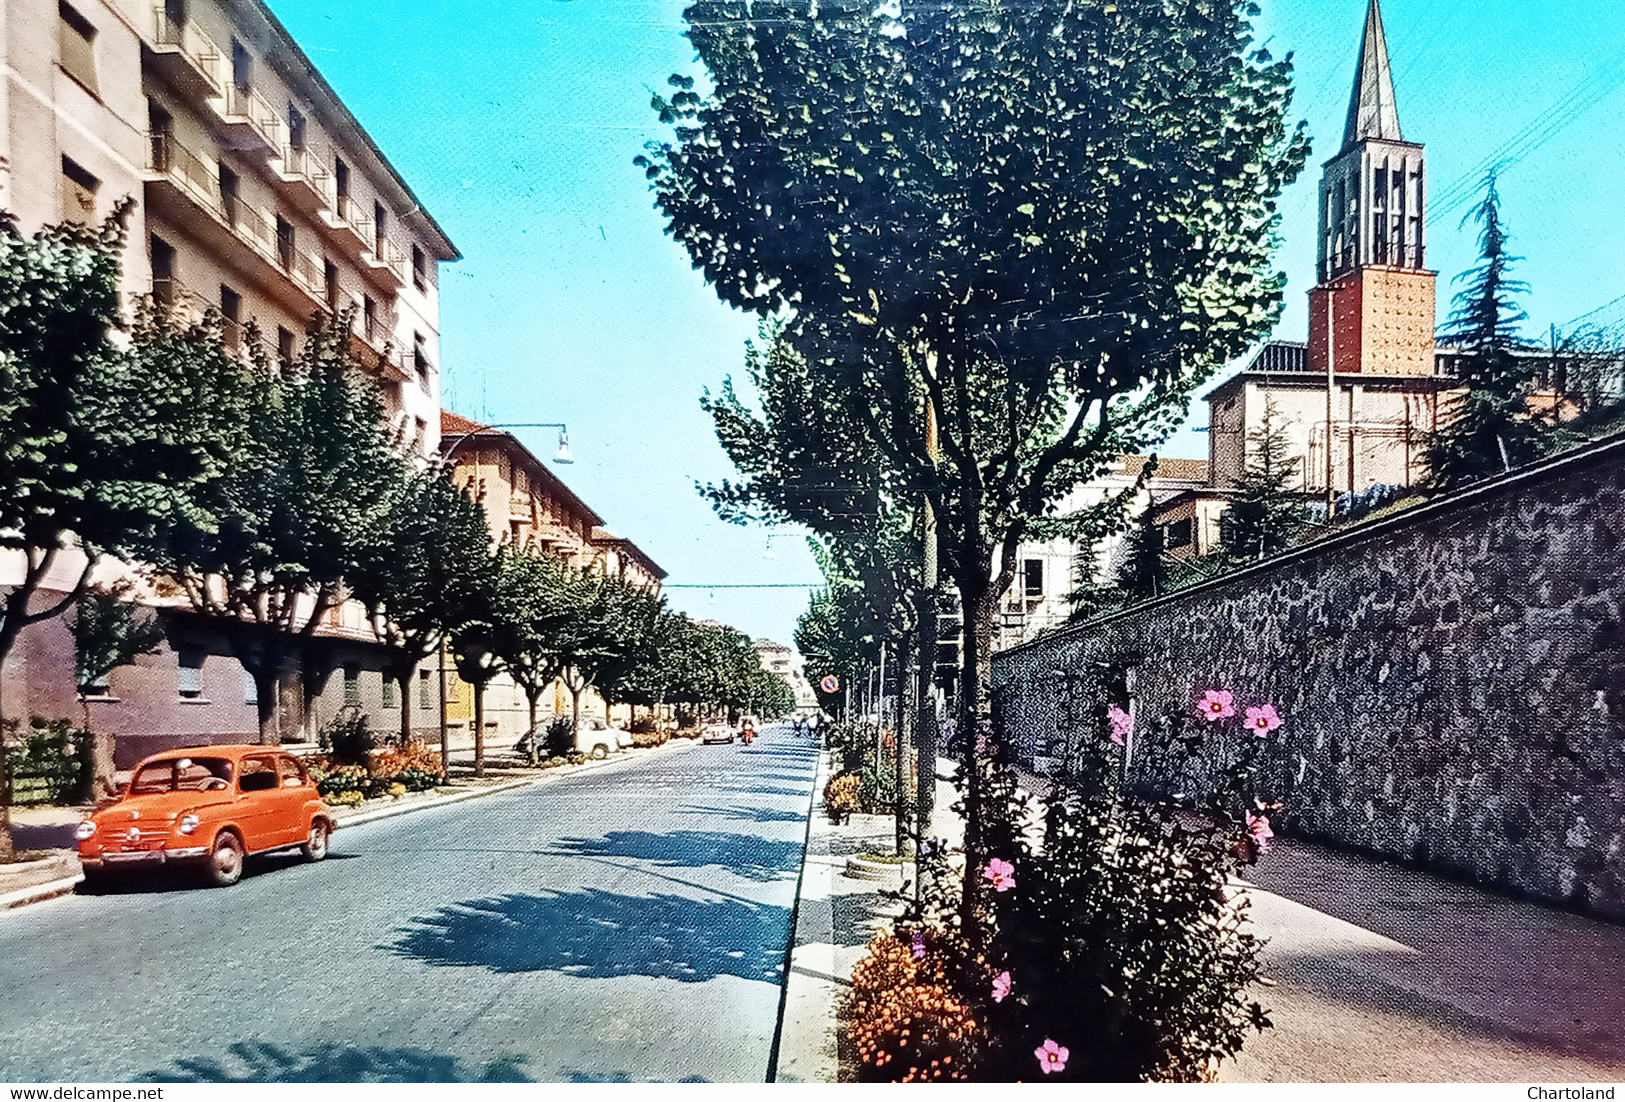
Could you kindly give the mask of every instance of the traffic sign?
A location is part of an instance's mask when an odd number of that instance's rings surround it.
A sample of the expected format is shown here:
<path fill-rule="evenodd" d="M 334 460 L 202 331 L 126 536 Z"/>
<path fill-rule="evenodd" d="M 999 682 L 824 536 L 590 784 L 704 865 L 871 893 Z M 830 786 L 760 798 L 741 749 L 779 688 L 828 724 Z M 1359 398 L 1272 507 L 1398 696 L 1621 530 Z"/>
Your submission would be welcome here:
<path fill-rule="evenodd" d="M 839 678 L 834 674 L 824 676 L 819 684 L 822 691 L 828 694 L 836 693 L 839 689 L 840 685 Z"/>

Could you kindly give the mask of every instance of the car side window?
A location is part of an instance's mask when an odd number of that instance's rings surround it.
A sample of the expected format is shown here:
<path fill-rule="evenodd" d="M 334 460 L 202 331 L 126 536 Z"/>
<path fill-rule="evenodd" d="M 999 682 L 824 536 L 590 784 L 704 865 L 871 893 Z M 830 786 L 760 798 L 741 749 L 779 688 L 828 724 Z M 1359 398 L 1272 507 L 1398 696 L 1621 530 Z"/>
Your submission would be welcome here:
<path fill-rule="evenodd" d="M 298 787 L 307 784 L 306 775 L 300 763 L 295 758 L 285 756 L 278 759 L 278 763 L 281 782 L 284 787 Z"/>
<path fill-rule="evenodd" d="M 268 757 L 243 758 L 239 783 L 240 790 L 244 792 L 260 791 L 276 787 L 278 782 L 274 760 Z"/>

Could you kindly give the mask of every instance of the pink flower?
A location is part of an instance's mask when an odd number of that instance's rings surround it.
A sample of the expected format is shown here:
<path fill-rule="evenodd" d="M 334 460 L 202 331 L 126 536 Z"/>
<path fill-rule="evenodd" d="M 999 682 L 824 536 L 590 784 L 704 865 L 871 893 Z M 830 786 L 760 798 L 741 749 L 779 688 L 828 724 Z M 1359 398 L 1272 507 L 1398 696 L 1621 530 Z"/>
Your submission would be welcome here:
<path fill-rule="evenodd" d="M 1014 867 L 1010 862 L 997 858 L 991 858 L 984 870 L 984 877 L 992 883 L 995 890 L 1002 893 L 1014 886 Z"/>
<path fill-rule="evenodd" d="M 1002 1002 L 1011 992 L 1012 980 L 1009 971 L 1004 971 L 994 978 L 992 985 L 992 997 L 996 1003 Z"/>
<path fill-rule="evenodd" d="M 1272 703 L 1256 707 L 1249 707 L 1246 712 L 1246 726 L 1256 736 L 1262 738 L 1284 724 Z"/>
<path fill-rule="evenodd" d="M 1034 1050 L 1044 1074 L 1050 1074 L 1064 1071 L 1069 1055 L 1068 1047 L 1058 1045 L 1053 1039 L 1046 1038 L 1042 1046 Z"/>
<path fill-rule="evenodd" d="M 1219 688 L 1218 690 L 1207 690 L 1198 705 L 1199 712 L 1210 722 L 1215 722 L 1220 719 L 1227 718 L 1235 715 L 1232 692 Z"/>
<path fill-rule="evenodd" d="M 926 949 L 924 937 L 922 933 L 917 931 L 912 935 L 911 947 L 913 959 L 918 960 L 924 959 L 926 953 Z"/>
<path fill-rule="evenodd" d="M 1257 847 L 1260 854 L 1267 852 L 1270 847 L 1270 841 L 1274 836 L 1268 817 L 1246 812 L 1246 822 L 1248 835 Z"/>
<path fill-rule="evenodd" d="M 1112 704 L 1108 709 L 1108 717 L 1111 729 L 1110 740 L 1117 745 L 1126 745 L 1126 739 L 1132 733 L 1134 726 L 1134 719 L 1132 713 L 1121 709 Z"/>

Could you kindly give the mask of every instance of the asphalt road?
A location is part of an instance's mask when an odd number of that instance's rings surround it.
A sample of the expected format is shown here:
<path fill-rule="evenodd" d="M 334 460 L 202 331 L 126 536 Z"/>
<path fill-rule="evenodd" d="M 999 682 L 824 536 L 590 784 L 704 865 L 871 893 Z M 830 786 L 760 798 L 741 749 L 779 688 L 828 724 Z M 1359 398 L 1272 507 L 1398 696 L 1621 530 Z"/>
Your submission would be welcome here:
<path fill-rule="evenodd" d="M 0 1082 L 236 1081 L 762 1081 L 767 1074 L 815 764 L 812 745 L 780 727 L 752 745 L 678 746 L 511 792 L 339 830 L 326 863 L 269 858 L 231 889 L 213 890 L 168 883 L 98 896 L 74 895 L 0 916 Z"/>

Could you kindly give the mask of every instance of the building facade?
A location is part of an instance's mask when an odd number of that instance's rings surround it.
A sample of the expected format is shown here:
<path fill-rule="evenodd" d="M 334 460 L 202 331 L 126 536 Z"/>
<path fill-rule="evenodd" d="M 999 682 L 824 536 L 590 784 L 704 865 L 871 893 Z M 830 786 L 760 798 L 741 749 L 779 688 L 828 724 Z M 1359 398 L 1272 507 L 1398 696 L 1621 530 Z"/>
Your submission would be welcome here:
<path fill-rule="evenodd" d="M 349 313 L 355 359 L 377 384 L 393 431 L 403 447 L 427 460 L 438 451 L 440 391 L 439 264 L 460 258 L 451 241 L 267 6 L 259 0 L 8 0 L 0 9 L 0 207 L 15 213 L 24 232 L 61 221 L 101 222 L 121 201 L 130 200 L 121 285 L 127 313 L 147 294 L 189 321 L 211 308 L 222 316 L 228 342 L 241 342 L 251 322 L 273 356 L 292 360 L 314 315 Z M 111 675 L 105 696 L 91 702 L 91 722 L 118 735 L 122 761 L 136 748 L 244 738 L 257 731 L 253 692 L 237 661 L 184 609 L 157 608 L 169 639 L 163 650 Z M 376 713 L 376 728 L 395 729 L 393 687 L 380 676 L 380 653 L 358 609 L 345 605 L 324 623 L 319 644 L 336 663 L 332 676 L 291 675 L 283 734 L 308 733 L 343 708 Z M 10 714 L 80 717 L 71 635 L 58 619 L 27 628 L 3 670 Z M 67 554 L 51 583 L 70 590 L 78 567 Z M 15 573 L 18 564 L 0 561 L 0 585 Z M 112 581 L 121 569 L 109 563 L 101 580 Z"/>

